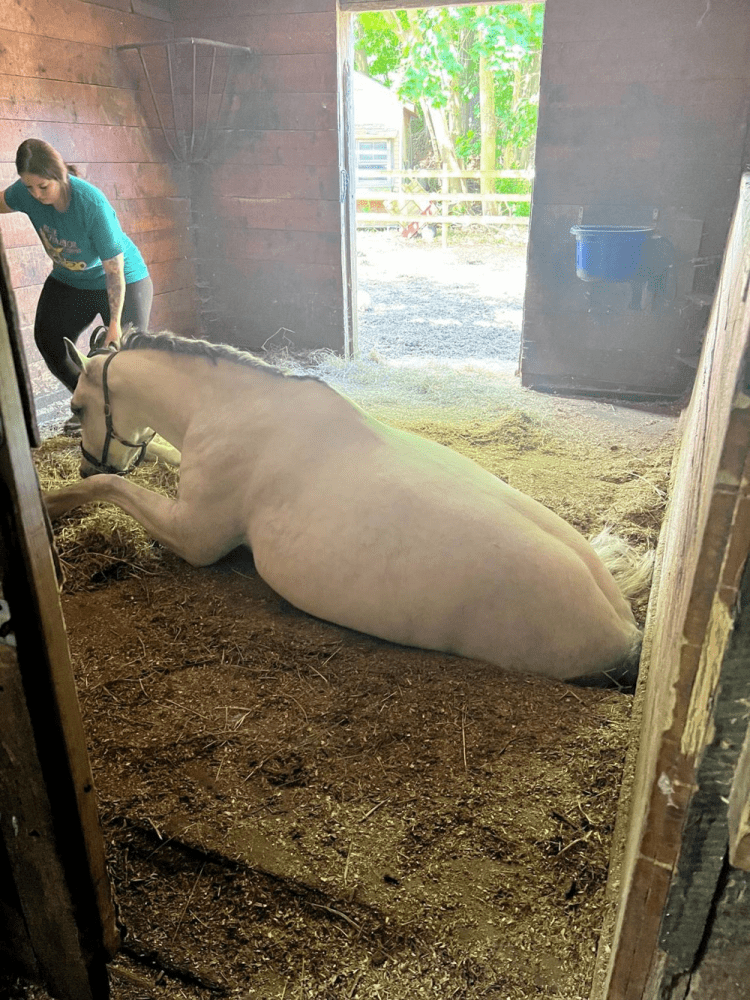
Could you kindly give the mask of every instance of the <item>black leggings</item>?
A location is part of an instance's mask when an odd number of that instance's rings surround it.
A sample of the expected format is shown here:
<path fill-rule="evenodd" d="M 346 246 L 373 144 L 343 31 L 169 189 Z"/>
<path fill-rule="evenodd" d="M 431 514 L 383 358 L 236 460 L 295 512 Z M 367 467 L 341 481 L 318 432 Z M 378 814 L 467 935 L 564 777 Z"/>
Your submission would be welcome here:
<path fill-rule="evenodd" d="M 68 359 L 63 338 L 67 338 L 75 343 L 78 336 L 100 315 L 105 326 L 109 325 L 110 313 L 107 289 L 77 289 L 48 276 L 38 302 L 35 320 L 34 335 L 36 344 L 50 371 L 73 393 L 78 377 L 78 370 Z M 153 286 L 150 276 L 137 281 L 127 284 L 121 321 L 124 328 L 129 322 L 142 331 L 148 331 L 153 294 Z"/>

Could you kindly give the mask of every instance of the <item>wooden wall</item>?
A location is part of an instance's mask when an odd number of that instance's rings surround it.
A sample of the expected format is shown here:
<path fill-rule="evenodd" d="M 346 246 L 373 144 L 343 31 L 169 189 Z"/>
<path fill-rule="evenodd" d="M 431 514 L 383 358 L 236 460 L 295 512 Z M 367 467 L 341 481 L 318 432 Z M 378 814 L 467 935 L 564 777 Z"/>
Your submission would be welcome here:
<path fill-rule="evenodd" d="M 680 447 L 673 468 L 669 504 L 660 535 L 641 660 L 643 677 L 635 704 L 643 716 L 633 782 L 623 800 L 630 812 L 628 837 L 621 863 L 613 856 L 611 887 L 620 893 L 614 940 L 600 948 L 600 959 L 607 967 L 607 988 L 593 992 L 591 1000 L 745 1000 L 750 972 L 750 871 L 732 871 L 727 865 L 727 844 L 741 832 L 739 824 L 730 831 L 728 804 L 742 784 L 741 755 L 748 731 L 750 632 L 750 497 L 748 490 L 750 470 L 750 300 L 746 297 L 750 275 L 750 173 L 743 180 L 693 394 L 685 414 Z"/>
<path fill-rule="evenodd" d="M 201 280 L 207 289 L 203 320 L 210 335 L 255 350 L 280 330 L 273 344 L 291 342 L 298 347 L 330 347 L 341 352 L 344 342 L 344 313 L 341 255 L 341 219 L 338 141 L 336 25 L 335 0 L 214 0 L 208 13 L 204 0 L 178 0 L 173 4 L 176 37 L 201 37 L 250 47 L 252 55 L 240 63 L 235 82 L 236 93 L 217 164 L 193 167 L 193 207 Z"/>
<path fill-rule="evenodd" d="M 632 0 L 624 4 L 583 0 L 549 0 L 546 8 L 534 198 L 530 230 L 523 352 L 523 384 L 538 387 L 680 393 L 691 381 L 715 283 L 743 165 L 750 101 L 750 20 L 746 0 Z M 628 309 L 629 287 L 621 284 L 585 283 L 575 277 L 575 243 L 569 228 L 582 221 L 589 224 L 655 225 L 676 247 L 679 264 L 668 302 L 639 312 Z"/>
<path fill-rule="evenodd" d="M 193 247 L 190 226 L 189 178 L 186 170 L 173 165 L 147 97 L 137 91 L 142 81 L 133 77 L 126 62 L 113 46 L 173 37 L 173 28 L 167 0 L 144 2 L 140 0 L 28 0 L 22 4 L 8 1 L 4 4 L 0 33 L 0 184 L 5 188 L 17 179 L 14 163 L 17 146 L 25 137 L 36 136 L 51 142 L 70 163 L 78 165 L 81 175 L 102 189 L 113 204 L 125 229 L 138 245 L 150 269 L 156 291 L 151 324 L 187 333 L 195 331 L 197 319 Z M 1 217 L 0 231 L 9 262 L 41 424 L 66 409 L 68 394 L 47 370 L 33 343 L 33 324 L 36 302 L 51 264 L 26 216 L 19 214 Z"/>

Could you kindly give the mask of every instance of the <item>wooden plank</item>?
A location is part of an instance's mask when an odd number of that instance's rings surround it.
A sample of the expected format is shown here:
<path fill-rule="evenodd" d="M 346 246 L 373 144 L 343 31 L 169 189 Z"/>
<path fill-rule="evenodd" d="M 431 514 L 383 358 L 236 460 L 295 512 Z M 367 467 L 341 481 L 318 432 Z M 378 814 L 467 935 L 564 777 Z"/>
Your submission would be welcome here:
<path fill-rule="evenodd" d="M 32 247 L 39 243 L 39 238 L 29 218 L 23 213 L 2 214 L 0 223 L 3 245 L 7 248 L 27 248 Z M 4 185 L 2 190 L 5 190 L 8 185 Z"/>
<path fill-rule="evenodd" d="M 306 232 L 335 233 L 339 231 L 340 221 L 340 207 L 338 202 L 309 199 L 248 198 L 228 198 L 220 195 L 215 197 L 212 203 L 215 207 L 216 218 L 233 219 L 251 229 L 269 229 Z"/>
<path fill-rule="evenodd" d="M 28 937 L 35 956 L 41 983 L 54 988 L 55 996 L 63 1000 L 92 1000 L 92 988 L 78 938 L 72 903 L 55 845 L 54 825 L 35 746 L 35 738 L 29 719 L 14 650 L 0 643 L 0 805 L 0 835 L 9 858 Z"/>
<path fill-rule="evenodd" d="M 643 661 L 647 674 L 646 709 L 633 789 L 629 840 L 621 871 L 622 892 L 605 992 L 606 1000 L 640 1000 L 660 994 L 668 956 L 660 946 L 659 935 L 668 893 L 675 880 L 689 805 L 699 789 L 697 771 L 712 737 L 716 694 L 730 634 L 742 567 L 748 555 L 750 512 L 746 494 L 750 467 L 750 387 L 744 382 L 750 339 L 750 302 L 746 301 L 750 271 L 750 177 L 745 176 L 696 382 L 687 416 L 668 513 L 663 528 L 663 559 L 658 588 L 649 605 Z"/>
<path fill-rule="evenodd" d="M 257 90 L 285 93 L 336 93 L 336 68 L 335 51 L 333 50 L 311 54 L 304 53 L 296 55 L 276 54 L 248 59 L 239 65 L 236 75 L 236 92 L 241 93 Z"/>
<path fill-rule="evenodd" d="M 400 9 L 420 7 L 424 7 L 424 0 L 405 0 L 397 4 L 390 0 L 352 0 L 341 0 L 339 7 L 342 11 L 355 13 L 361 11 L 392 9 Z M 438 0 L 430 6 L 465 6 L 469 5 L 469 0 L 459 0 L 455 2 L 451 0 Z M 514 0 L 495 0 L 499 7 Z"/>
<path fill-rule="evenodd" d="M 339 202 L 339 173 L 313 165 L 296 167 L 280 165 L 272 171 L 262 167 L 247 166 L 240 172 L 231 164 L 216 164 L 211 173 L 211 186 L 221 197 L 253 200 L 265 198 L 334 201 Z"/>
<path fill-rule="evenodd" d="M 171 243 L 176 258 L 182 259 L 186 254 L 193 255 L 192 247 L 186 240 L 186 233 L 191 223 L 190 205 L 186 200 L 168 199 L 142 199 L 113 203 L 123 228 L 143 252 L 157 255 L 153 260 L 163 260 L 164 248 Z M 32 245 L 7 246 L 7 256 L 13 288 L 17 291 L 28 286 L 41 286 L 51 271 L 51 262 L 36 235 L 32 231 Z M 156 242 L 161 246 L 158 251 L 153 249 Z M 144 251 L 146 245 L 149 249 Z"/>
<path fill-rule="evenodd" d="M 120 201 L 166 197 L 184 199 L 190 199 L 190 186 L 189 169 L 186 165 L 169 162 L 137 162 L 100 163 L 84 162 L 80 164 L 83 176 L 102 190 L 111 201 Z"/>
<path fill-rule="evenodd" d="M 732 865 L 750 872 L 750 726 L 737 767 L 737 769 L 730 796 L 728 817 L 729 821 L 729 860 Z"/>
<path fill-rule="evenodd" d="M 151 330 L 158 330 L 167 329 L 180 335 L 193 336 L 202 334 L 202 330 L 200 318 L 200 305 L 194 285 L 190 288 L 167 292 L 155 295 L 151 315 Z"/>
<path fill-rule="evenodd" d="M 81 2 L 90 3 L 95 6 L 100 6 L 128 12 L 131 12 L 131 0 L 81 0 Z"/>
<path fill-rule="evenodd" d="M 668 3 L 656 3 L 652 0 L 631 0 L 627 5 L 592 5 L 590 0 L 565 0 L 564 4 L 555 3 L 545 11 L 545 18 L 554 29 L 554 37 L 561 42 L 583 41 L 599 45 L 610 40 L 616 45 L 618 38 L 648 36 L 668 39 L 673 34 L 683 35 L 688 33 L 700 39 L 708 34 L 703 0 L 682 0 L 680 7 L 680 26 L 676 27 L 674 7 Z M 712 5 L 710 25 L 730 22 L 737 31 L 736 14 L 739 8 L 732 2 Z M 671 53 L 665 52 L 664 57 L 668 61 Z M 349 2 L 344 0 L 343 6 Z"/>
<path fill-rule="evenodd" d="M 156 41 L 173 35 L 172 26 L 163 22 L 129 13 L 75 0 L 34 0 L 34 4 L 4 4 L 3 26 L 6 30 L 38 36 L 62 39 L 76 44 L 85 43 L 109 47 L 135 42 Z"/>
<path fill-rule="evenodd" d="M 160 4 L 153 2 L 146 2 L 146 0 L 131 0 L 132 12 L 145 17 L 150 17 L 170 23 L 172 23 L 172 15 L 170 9 L 170 4 L 167 2 Z"/>
<path fill-rule="evenodd" d="M 20 327 L 25 330 L 33 328 L 37 302 L 43 286 L 40 284 L 36 286 L 29 286 L 21 287 L 13 290 L 18 312 L 19 322 Z"/>
<path fill-rule="evenodd" d="M 337 156 L 338 137 L 333 129 L 321 131 L 241 130 L 233 130 L 229 162 L 238 166 L 293 166 L 302 163 L 308 166 L 330 166 Z"/>
<path fill-rule="evenodd" d="M 66 162 L 77 164 L 81 162 L 96 163 L 155 163 L 162 164 L 170 161 L 171 155 L 159 129 L 127 128 L 115 126 L 52 122 L 44 126 L 44 136 L 61 154 Z M 15 150 L 29 134 L 29 122 L 4 121 L 2 125 L 2 135 L 7 148 Z"/>
<path fill-rule="evenodd" d="M 345 358 L 351 359 L 358 353 L 358 324 L 356 262 L 356 231 L 354 185 L 356 165 L 354 118 L 354 33 L 352 16 L 342 12 L 337 18 L 337 111 L 339 123 L 338 134 L 338 162 L 342 184 L 340 211 L 342 290 L 342 316 L 341 320 L 343 343 L 340 349 Z"/>
<path fill-rule="evenodd" d="M 290 230 L 262 229 L 252 230 L 225 219 L 220 228 L 198 227 L 197 248 L 200 258 L 201 234 L 212 244 L 217 244 L 223 254 L 239 262 L 243 260 L 259 260 L 284 262 L 288 264 L 315 264 L 335 266 L 340 260 L 340 236 L 338 232 L 321 234 Z"/>
<path fill-rule="evenodd" d="M 342 353 L 344 346 L 344 334 L 341 308 L 342 288 L 341 266 L 301 265 L 259 261 L 243 268 L 230 258 L 213 257 L 201 259 L 201 267 L 214 277 L 215 302 L 219 304 L 219 323 L 217 327 L 220 338 L 227 338 L 227 342 L 256 351 L 281 328 L 287 330 L 289 339 L 301 348 L 326 347 Z"/>
<path fill-rule="evenodd" d="M 249 13 L 245 6 L 244 16 L 218 17 L 212 14 L 209 26 L 205 17 L 205 8 L 202 16 L 191 19 L 179 19 L 179 34 L 184 37 L 207 37 L 217 41 L 247 45 L 256 53 L 278 57 L 293 55 L 303 58 L 308 55 L 320 53 L 336 54 L 336 23 L 333 11 L 319 13 L 263 14 Z M 210 33 L 204 34 L 208 27 Z"/>
<path fill-rule="evenodd" d="M 315 53 L 336 51 L 336 22 L 331 12 L 272 14 L 256 14 L 249 12 L 246 5 L 243 16 L 212 16 L 210 36 L 202 35 L 206 28 L 205 13 L 192 19 L 179 20 L 179 32 L 181 37 L 209 37 L 218 42 L 249 45 L 255 53 L 266 55 L 307 55 Z M 246 43 L 237 41 L 246 38 Z"/>
<path fill-rule="evenodd" d="M 4 548 L 5 578 L 13 581 L 13 590 L 7 594 L 18 642 L 20 674 L 50 806 L 56 825 L 57 847 L 77 924 L 77 939 L 87 962 L 91 996 L 104 997 L 108 991 L 104 961 L 119 945 L 93 783 L 73 677 L 45 518 L 15 378 L 0 378 L 0 417 L 4 434 L 0 449 L 0 472 L 6 496 L 4 524 L 8 525 Z M 0 372 L 14 371 L 6 315 L 0 317 Z M 63 968 L 49 970 L 62 979 L 68 972 Z M 71 968 L 76 952 L 69 952 Z M 79 998 L 89 995 L 78 989 Z"/>
<path fill-rule="evenodd" d="M 711 935 L 702 948 L 700 962 L 689 978 L 689 1000 L 746 1000 L 750 978 L 750 948 L 746 945 L 750 937 L 750 911 L 747 900 L 750 893 L 750 878 L 746 872 L 731 870 L 727 873 L 725 888 L 716 902 L 716 911 L 712 922 Z M 682 990 L 672 995 L 668 1000 L 683 1000 L 685 983 L 681 983 Z"/>
<path fill-rule="evenodd" d="M 592 45 L 590 39 L 580 38 L 558 41 L 551 29 L 544 45 L 544 65 L 548 86 L 569 78 L 569 67 L 574 66 L 578 83 L 586 81 L 595 87 L 601 79 L 609 83 L 633 81 L 633 67 L 636 57 L 641 85 L 647 87 L 651 81 L 716 79 L 722 77 L 721 67 L 729 65 L 743 66 L 750 34 L 747 29 L 739 31 L 737 20 L 713 23 L 710 31 L 688 31 L 684 19 L 669 33 L 670 45 L 665 49 L 665 37 L 660 33 L 643 29 L 629 6 L 618 8 L 628 12 L 630 25 L 639 24 L 631 33 L 608 34 L 609 44 L 600 39 L 598 45 Z"/>
<path fill-rule="evenodd" d="M 652 122 L 662 118 L 666 127 L 666 116 L 677 108 L 689 109 L 690 113 L 716 123 L 744 125 L 748 101 L 747 93 L 742 87 L 728 88 L 725 79 L 677 80 L 665 79 L 651 81 L 642 96 L 641 118 L 651 117 Z M 630 104 L 632 114 L 632 83 L 624 81 L 612 82 L 603 79 L 593 88 L 589 81 L 574 78 L 567 81 L 564 86 L 549 88 L 544 99 L 556 108 L 619 109 Z"/>
<path fill-rule="evenodd" d="M 336 92 L 315 94 L 307 93 L 277 93 L 265 91 L 252 91 L 239 94 L 228 123 L 231 131 L 260 130 L 289 130 L 314 131 L 337 130 L 336 107 Z M 226 151 L 231 156 L 231 144 Z"/>
<path fill-rule="evenodd" d="M 14 290 L 32 286 L 36 287 L 42 285 L 51 271 L 51 262 L 38 240 L 36 246 L 16 248 L 9 248 L 6 255 L 8 262 L 10 277 Z"/>
<path fill-rule="evenodd" d="M 6 318 L 6 325 L 9 332 L 10 350 L 13 361 L 13 370 L 18 388 L 21 406 L 30 444 L 34 447 L 38 446 L 40 440 L 38 427 L 35 419 L 32 384 L 30 380 L 22 339 L 19 333 L 19 314 L 11 288 L 8 264 L 0 240 L 0 273 L 2 277 L 0 284 L 0 297 L 3 313 Z M 11 372 L 7 370 L 3 372 L 2 378 L 11 378 Z M 0 569 L 2 569 L 2 559 L 0 555 Z M 2 423 L 0 423 L 0 440 L 2 429 Z"/>
<path fill-rule="evenodd" d="M 259 15 L 277 15 L 304 14 L 324 12 L 335 14 L 337 0 L 253 0 L 252 7 L 253 13 Z M 188 34 L 182 28 L 188 19 L 206 19 L 206 6 L 204 0 L 174 0 L 172 7 L 174 19 L 179 28 L 178 35 Z M 217 0 L 212 5 L 210 16 L 211 23 L 225 17 L 247 16 L 248 8 L 247 0 Z"/>
<path fill-rule="evenodd" d="M 82 82 L 100 86 L 133 87 L 115 50 L 105 43 L 95 44 L 78 41 L 74 44 L 59 37 L 45 37 L 41 46 L 38 35 L 8 30 L 4 23 L 0 28 L 0 46 L 2 50 L 2 67 L 4 73 L 21 78 L 37 78 L 67 82 Z"/>
<path fill-rule="evenodd" d="M 150 271 L 154 286 L 155 296 L 170 292 L 179 291 L 190 301 L 195 294 L 196 284 L 196 262 L 188 259 L 175 259 L 151 264 Z"/>
<path fill-rule="evenodd" d="M 195 259 L 195 250 L 190 234 L 186 231 L 176 230 L 172 232 L 158 230 L 139 234 L 138 245 L 145 262 L 149 267 L 153 264 L 182 258 L 187 259 Z"/>
<path fill-rule="evenodd" d="M 189 199 L 179 198 L 154 197 L 150 198 L 115 200 L 111 201 L 124 231 L 137 243 L 137 235 L 144 232 L 182 230 L 190 226 L 191 216 L 191 203 Z"/>
<path fill-rule="evenodd" d="M 151 101 L 144 101 L 131 91 L 113 87 L 35 78 L 22 78 L 0 74 L 0 119 L 24 122 L 51 122 L 138 127 L 145 124 L 153 128 L 158 127 L 158 120 Z"/>
<path fill-rule="evenodd" d="M 27 930 L 20 911 L 20 904 L 14 899 L 15 905 L 9 905 L 7 898 L 11 894 L 15 895 L 10 868 L 6 858 L 5 862 L 0 860 L 0 911 L 0 965 L 6 976 L 18 976 L 29 982 L 38 982 L 41 978 L 36 960 L 28 940 Z"/>
<path fill-rule="evenodd" d="M 694 217 L 710 219 L 706 215 L 709 199 L 724 199 L 729 188 L 736 190 L 737 176 L 727 176 L 727 160 L 735 156 L 737 164 L 741 163 L 744 135 L 718 126 L 708 130 L 706 139 L 695 134 L 691 148 L 694 153 L 696 141 L 701 140 L 700 155 L 678 166 L 682 154 L 689 158 L 691 143 L 687 137 L 683 148 L 671 145 L 659 138 L 632 136 L 628 139 L 613 139 L 610 146 L 603 146 L 595 140 L 583 142 L 579 149 L 562 131 L 552 137 L 551 131 L 540 127 L 537 140 L 538 157 L 543 158 L 545 170 L 537 175 L 534 186 L 534 203 L 542 205 L 569 204 L 587 205 L 625 203 L 688 206 Z M 627 174 L 613 173 L 612 162 L 628 163 Z M 586 170 L 576 169 L 581 162 L 586 164 Z"/>

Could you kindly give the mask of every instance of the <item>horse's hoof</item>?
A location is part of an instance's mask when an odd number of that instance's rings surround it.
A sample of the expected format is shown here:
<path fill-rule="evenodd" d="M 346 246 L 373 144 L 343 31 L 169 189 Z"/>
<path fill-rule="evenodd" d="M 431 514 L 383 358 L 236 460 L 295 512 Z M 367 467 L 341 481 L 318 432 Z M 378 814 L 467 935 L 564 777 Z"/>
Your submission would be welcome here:
<path fill-rule="evenodd" d="M 59 491 L 54 491 L 50 492 L 44 491 L 42 495 L 43 502 L 49 519 L 53 522 L 64 514 L 68 508 L 59 495 Z"/>
<path fill-rule="evenodd" d="M 578 686 L 585 687 L 612 689 L 618 690 L 626 694 L 634 694 L 639 674 L 639 663 L 637 659 L 634 664 L 630 659 L 617 667 L 601 673 L 586 675 L 570 679 L 568 683 Z"/>

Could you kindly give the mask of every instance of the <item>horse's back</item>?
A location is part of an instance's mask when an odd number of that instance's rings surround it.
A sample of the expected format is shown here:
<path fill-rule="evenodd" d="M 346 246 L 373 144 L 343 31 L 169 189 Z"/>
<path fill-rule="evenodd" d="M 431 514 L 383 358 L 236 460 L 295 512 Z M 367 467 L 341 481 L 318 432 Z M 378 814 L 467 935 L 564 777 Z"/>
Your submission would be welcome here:
<path fill-rule="evenodd" d="M 558 516 L 453 450 L 378 423 L 354 407 L 308 452 L 306 461 L 300 453 L 294 475 L 287 469 L 280 496 L 271 491 L 251 515 L 250 541 L 260 574 L 284 597 L 311 614 L 393 641 L 488 660 L 504 667 L 566 678 L 607 669 L 627 656 L 639 636 L 631 613 L 612 578 L 586 540 Z"/>

